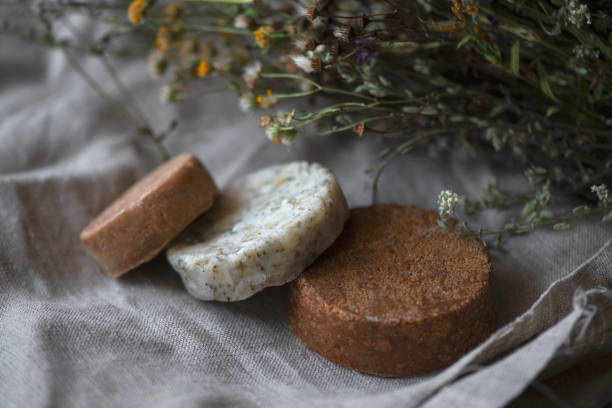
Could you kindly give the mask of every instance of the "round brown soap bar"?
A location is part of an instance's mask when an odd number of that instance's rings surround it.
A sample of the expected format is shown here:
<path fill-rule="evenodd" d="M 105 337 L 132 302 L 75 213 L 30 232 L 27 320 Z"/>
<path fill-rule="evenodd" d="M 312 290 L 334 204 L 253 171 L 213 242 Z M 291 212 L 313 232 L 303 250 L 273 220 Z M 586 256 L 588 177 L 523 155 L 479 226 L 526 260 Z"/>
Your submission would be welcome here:
<path fill-rule="evenodd" d="M 491 264 L 483 244 L 476 239 L 438 226 L 436 212 L 412 206 L 382 204 L 352 210 L 343 232 L 331 247 L 291 284 L 289 314 L 290 328 L 307 347 L 336 363 L 366 373 L 387 377 L 414 374 L 448 365 L 489 336 L 496 326 L 495 304 L 491 286 Z"/>
<path fill-rule="evenodd" d="M 97 261 L 109 276 L 115 277 L 119 276 L 156 256 L 164 247 L 190 223 L 205 211 L 211 207 L 218 190 L 213 180 L 201 162 L 189 153 L 183 153 L 162 165 L 130 188 L 108 207 L 83 230 L 80 237 L 82 241 L 90 250 Z"/>

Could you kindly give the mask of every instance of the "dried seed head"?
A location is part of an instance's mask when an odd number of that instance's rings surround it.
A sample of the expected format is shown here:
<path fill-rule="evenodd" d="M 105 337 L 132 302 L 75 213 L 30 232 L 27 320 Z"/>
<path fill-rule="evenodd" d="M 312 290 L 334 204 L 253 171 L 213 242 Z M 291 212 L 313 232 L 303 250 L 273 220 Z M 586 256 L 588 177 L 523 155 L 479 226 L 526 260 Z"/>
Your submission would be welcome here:
<path fill-rule="evenodd" d="M 360 16 L 356 17 L 353 19 L 351 21 L 352 26 L 360 30 L 364 28 L 368 22 L 368 21 L 367 17 L 363 14 Z"/>
<path fill-rule="evenodd" d="M 365 124 L 363 121 L 353 127 L 353 131 L 359 136 L 363 136 L 365 129 Z"/>
<path fill-rule="evenodd" d="M 339 44 L 336 42 L 332 43 L 331 43 L 328 48 L 329 50 L 329 54 L 331 57 L 331 58 L 335 60 L 337 57 L 339 53 Z"/>
<path fill-rule="evenodd" d="M 336 36 L 338 38 L 343 42 L 347 43 L 351 41 L 352 35 L 352 28 L 349 26 L 343 26 L 338 28 L 337 28 L 334 33 Z"/>
<path fill-rule="evenodd" d="M 323 64 L 321 59 L 319 58 L 313 58 L 311 62 L 312 70 L 314 72 L 320 73 L 323 69 Z"/>
<path fill-rule="evenodd" d="M 318 10 L 314 7 L 308 7 L 306 11 L 306 15 L 309 20 L 312 21 L 318 16 Z"/>
<path fill-rule="evenodd" d="M 304 50 L 311 51 L 315 49 L 316 45 L 316 43 L 314 39 L 309 39 L 311 38 L 304 40 Z"/>
<path fill-rule="evenodd" d="M 318 0 L 315 5 L 315 6 L 319 12 L 325 9 L 329 4 L 331 0 Z"/>

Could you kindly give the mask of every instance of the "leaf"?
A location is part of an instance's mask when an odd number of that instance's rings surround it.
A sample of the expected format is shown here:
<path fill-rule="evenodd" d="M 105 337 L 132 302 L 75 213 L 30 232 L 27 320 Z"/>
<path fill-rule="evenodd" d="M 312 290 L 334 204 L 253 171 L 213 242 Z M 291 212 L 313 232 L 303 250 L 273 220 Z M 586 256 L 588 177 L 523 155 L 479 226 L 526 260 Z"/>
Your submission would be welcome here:
<path fill-rule="evenodd" d="M 511 72 L 516 76 L 520 76 L 520 40 L 517 40 L 513 45 L 511 49 Z"/>
<path fill-rule="evenodd" d="M 573 214 L 579 217 L 584 217 L 590 214 L 591 210 L 591 208 L 587 205 L 583 205 L 576 207 L 572 210 Z"/>
<path fill-rule="evenodd" d="M 560 108 L 556 106 L 550 106 L 547 110 L 545 115 L 547 119 L 548 118 L 554 114 L 560 111 Z"/>
<path fill-rule="evenodd" d="M 381 75 L 378 78 L 381 84 L 386 87 L 391 87 L 391 84 L 388 79 L 387 79 Z"/>
<path fill-rule="evenodd" d="M 540 85 L 542 92 L 551 99 L 556 102 L 558 101 L 551 88 L 548 79 L 548 75 L 545 70 L 542 64 L 538 63 L 537 67 Z"/>
<path fill-rule="evenodd" d="M 553 225 L 553 229 L 558 231 L 561 230 L 565 230 L 569 228 L 570 228 L 570 224 L 569 224 L 566 222 L 560 222 Z"/>
<path fill-rule="evenodd" d="M 522 212 L 522 216 L 525 217 L 526 217 L 535 210 L 536 206 L 537 206 L 538 202 L 536 199 L 532 199 L 524 205 Z"/>
<path fill-rule="evenodd" d="M 543 209 L 539 214 L 541 218 L 546 219 L 550 219 L 555 217 L 554 213 L 551 210 L 547 209 Z"/>
<path fill-rule="evenodd" d="M 472 38 L 472 36 L 470 35 L 466 35 L 468 36 L 463 37 L 459 43 L 457 45 L 457 49 L 461 48 L 461 47 L 469 42 Z"/>
<path fill-rule="evenodd" d="M 610 212 L 603 217 L 602 220 L 604 222 L 608 222 L 612 221 L 612 211 Z"/>

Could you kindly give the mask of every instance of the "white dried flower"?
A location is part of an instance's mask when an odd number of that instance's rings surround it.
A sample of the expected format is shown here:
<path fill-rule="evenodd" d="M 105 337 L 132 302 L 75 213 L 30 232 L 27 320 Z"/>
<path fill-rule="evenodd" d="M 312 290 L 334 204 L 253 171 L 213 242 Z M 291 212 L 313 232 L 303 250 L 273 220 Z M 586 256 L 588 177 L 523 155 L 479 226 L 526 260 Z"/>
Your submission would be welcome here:
<path fill-rule="evenodd" d="M 251 21 L 249 17 L 242 15 L 238 15 L 234 20 L 234 27 L 240 29 L 249 29 Z"/>
<path fill-rule="evenodd" d="M 600 51 L 595 48 L 584 45 L 581 44 L 574 47 L 573 52 L 574 55 L 579 59 L 598 59 L 600 55 Z"/>
<path fill-rule="evenodd" d="M 268 117 L 261 118 L 266 120 L 261 124 L 266 127 L 265 131 L 266 135 L 272 142 L 288 146 L 292 146 L 298 130 L 292 125 L 292 121 L 295 114 L 295 110 L 293 110 L 289 113 L 281 112 L 277 112 L 273 120 Z"/>
<path fill-rule="evenodd" d="M 460 199 L 460 196 L 454 192 L 450 190 L 444 190 L 439 193 L 438 199 L 438 211 L 441 219 L 443 219 L 453 214 L 456 206 Z"/>
<path fill-rule="evenodd" d="M 312 73 L 313 71 L 313 66 L 312 61 L 310 58 L 303 55 L 293 55 L 289 57 L 292 59 L 296 66 L 297 66 L 303 71 L 307 73 Z"/>
<path fill-rule="evenodd" d="M 258 61 L 256 61 L 245 67 L 242 78 L 247 84 L 248 88 L 254 88 L 256 82 L 260 77 L 262 69 L 262 64 Z"/>
<path fill-rule="evenodd" d="M 591 186 L 591 191 L 596 194 L 598 199 L 602 204 L 604 207 L 608 207 L 612 203 L 612 199 L 610 198 L 609 191 L 607 185 L 603 184 L 599 185 L 595 185 Z"/>
<path fill-rule="evenodd" d="M 591 16 L 587 5 L 583 4 L 576 0 L 569 0 L 566 4 L 567 20 L 569 23 L 579 28 L 583 25 L 584 21 L 585 22 L 590 25 L 591 23 Z"/>
<path fill-rule="evenodd" d="M 185 99 L 187 95 L 183 84 L 173 80 L 166 82 L 161 91 L 161 95 L 160 95 L 162 102 L 169 103 L 175 102 L 182 99 Z"/>
<path fill-rule="evenodd" d="M 253 110 L 257 108 L 258 106 L 257 102 L 256 97 L 253 93 L 248 93 L 241 96 L 240 95 L 239 101 L 239 105 L 240 109 L 244 112 L 248 112 Z"/>
<path fill-rule="evenodd" d="M 162 52 L 158 50 L 154 50 L 149 56 L 147 61 L 148 63 L 148 68 L 150 75 L 153 79 L 158 79 L 163 76 L 167 68 L 168 64 L 167 58 Z"/>

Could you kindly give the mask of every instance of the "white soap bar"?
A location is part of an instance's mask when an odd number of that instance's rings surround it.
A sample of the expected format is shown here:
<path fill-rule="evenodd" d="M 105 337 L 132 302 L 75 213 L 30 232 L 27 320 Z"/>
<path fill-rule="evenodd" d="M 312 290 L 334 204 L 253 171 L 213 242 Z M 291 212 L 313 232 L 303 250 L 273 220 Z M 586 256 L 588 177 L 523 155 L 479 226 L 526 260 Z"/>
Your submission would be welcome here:
<path fill-rule="evenodd" d="M 326 249 L 331 245 L 341 232 L 349 213 L 344 195 L 334 175 L 319 164 L 303 162 L 294 162 L 266 168 L 241 178 L 230 184 L 221 194 L 212 208 L 187 228 L 167 249 L 167 259 L 174 269 L 180 274 L 187 289 L 191 295 L 204 300 L 237 301 L 247 298 L 266 287 L 281 285 L 294 279 Z"/>

